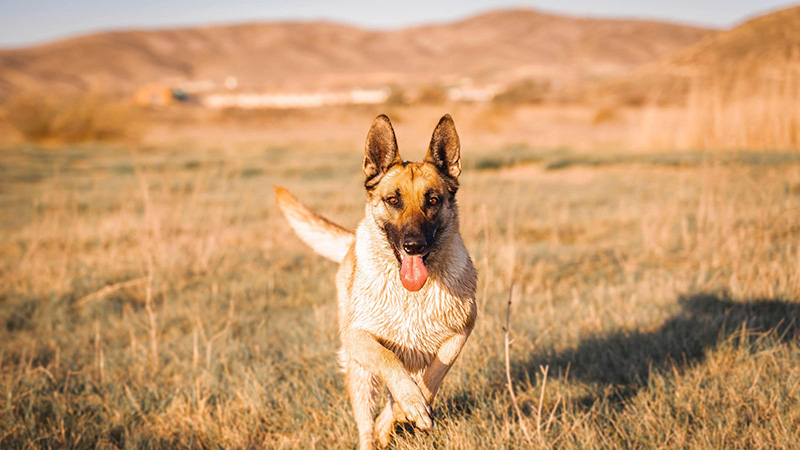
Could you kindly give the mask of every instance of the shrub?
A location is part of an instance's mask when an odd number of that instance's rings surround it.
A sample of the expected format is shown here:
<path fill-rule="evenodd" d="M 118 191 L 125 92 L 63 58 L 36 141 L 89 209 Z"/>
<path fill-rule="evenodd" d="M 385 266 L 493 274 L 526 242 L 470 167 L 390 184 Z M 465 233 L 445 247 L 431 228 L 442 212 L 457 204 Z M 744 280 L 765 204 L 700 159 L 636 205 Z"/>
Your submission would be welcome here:
<path fill-rule="evenodd" d="M 504 103 L 539 103 L 543 101 L 550 90 L 546 83 L 528 79 L 517 82 L 508 86 L 505 90 L 494 97 L 492 101 Z"/>
<path fill-rule="evenodd" d="M 390 106 L 399 106 L 407 104 L 407 93 L 403 88 L 395 86 L 391 88 L 391 92 L 389 96 L 386 101 L 386 104 Z"/>
<path fill-rule="evenodd" d="M 431 85 L 425 87 L 420 90 L 417 96 L 417 102 L 425 104 L 440 104 L 445 103 L 448 97 L 445 89 L 440 86 L 435 85 Z"/>

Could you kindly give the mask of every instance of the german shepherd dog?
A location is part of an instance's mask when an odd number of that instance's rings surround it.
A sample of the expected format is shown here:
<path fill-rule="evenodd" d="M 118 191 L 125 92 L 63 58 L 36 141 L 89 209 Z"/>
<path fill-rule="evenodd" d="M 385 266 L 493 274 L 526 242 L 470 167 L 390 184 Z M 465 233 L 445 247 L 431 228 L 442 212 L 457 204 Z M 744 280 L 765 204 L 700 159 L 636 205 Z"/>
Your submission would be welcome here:
<path fill-rule="evenodd" d="M 393 128 L 388 117 L 382 115 L 376 118 L 367 136 L 363 165 L 366 193 L 365 215 L 354 233 L 341 227 L 310 211 L 282 187 L 275 188 L 278 205 L 299 237 L 318 253 L 341 264 L 336 276 L 338 303 L 339 332 L 342 346 L 339 355 L 359 434 L 359 449 L 372 449 L 376 443 L 387 446 L 396 423 L 409 423 L 421 430 L 431 429 L 433 421 L 431 404 L 447 372 L 458 356 L 474 326 L 477 310 L 475 300 L 477 274 L 460 235 L 455 196 L 461 171 L 460 144 L 453 120 L 448 114 L 442 117 L 435 129 L 424 161 L 419 163 L 405 161 L 400 157 Z M 388 403 L 377 418 L 373 420 L 375 392 L 379 381 L 383 381 L 389 389 Z"/>

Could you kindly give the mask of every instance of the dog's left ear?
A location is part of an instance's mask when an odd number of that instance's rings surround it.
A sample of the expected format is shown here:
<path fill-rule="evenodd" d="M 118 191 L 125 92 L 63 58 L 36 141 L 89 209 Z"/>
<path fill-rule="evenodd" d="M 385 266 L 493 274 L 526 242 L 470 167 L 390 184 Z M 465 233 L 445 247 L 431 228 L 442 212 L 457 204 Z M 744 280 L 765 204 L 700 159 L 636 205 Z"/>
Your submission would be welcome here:
<path fill-rule="evenodd" d="M 389 168 L 396 164 L 402 164 L 402 160 L 399 153 L 395 135 L 392 125 L 389 119 L 386 115 L 380 115 L 375 120 L 368 134 L 365 147 L 365 155 L 363 161 L 363 169 L 366 176 L 365 187 L 369 190 L 373 189 L 380 181 Z"/>
<path fill-rule="evenodd" d="M 461 172 L 460 143 L 453 119 L 449 114 L 445 114 L 440 120 L 433 133 L 429 148 L 424 161 L 432 164 L 436 166 L 442 174 L 456 181 Z"/>

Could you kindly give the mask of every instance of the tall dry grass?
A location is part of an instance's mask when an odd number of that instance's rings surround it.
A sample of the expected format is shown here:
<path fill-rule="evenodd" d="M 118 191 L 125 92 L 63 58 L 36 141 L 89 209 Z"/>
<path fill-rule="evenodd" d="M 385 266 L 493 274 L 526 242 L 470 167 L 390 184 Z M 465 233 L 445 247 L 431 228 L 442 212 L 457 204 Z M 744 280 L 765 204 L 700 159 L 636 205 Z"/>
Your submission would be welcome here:
<path fill-rule="evenodd" d="M 687 140 L 689 146 L 698 149 L 748 149 L 779 150 L 800 149 L 800 74 L 786 70 L 782 73 L 776 73 L 771 77 L 762 76 L 752 79 L 745 76 L 719 76 L 714 78 L 694 81 L 687 103 Z"/>
<path fill-rule="evenodd" d="M 800 75 L 794 67 L 788 66 L 766 73 L 752 74 L 735 72 L 698 76 L 687 82 L 689 86 L 685 99 L 675 104 L 675 99 L 667 101 L 654 93 L 651 101 L 640 109 L 638 120 L 639 126 L 633 129 L 631 142 L 637 147 L 650 150 L 676 149 L 712 150 L 800 150 L 800 86 Z"/>

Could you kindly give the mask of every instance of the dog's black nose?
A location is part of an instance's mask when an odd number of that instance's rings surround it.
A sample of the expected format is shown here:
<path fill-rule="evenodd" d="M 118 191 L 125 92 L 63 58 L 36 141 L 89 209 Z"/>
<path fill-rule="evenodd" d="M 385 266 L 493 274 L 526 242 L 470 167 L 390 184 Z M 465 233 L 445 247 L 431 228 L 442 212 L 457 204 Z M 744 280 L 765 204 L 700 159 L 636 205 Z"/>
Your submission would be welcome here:
<path fill-rule="evenodd" d="M 406 253 L 410 255 L 417 255 L 421 254 L 425 251 L 427 247 L 427 241 L 423 238 L 406 238 L 403 243 L 403 248 Z"/>

